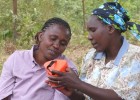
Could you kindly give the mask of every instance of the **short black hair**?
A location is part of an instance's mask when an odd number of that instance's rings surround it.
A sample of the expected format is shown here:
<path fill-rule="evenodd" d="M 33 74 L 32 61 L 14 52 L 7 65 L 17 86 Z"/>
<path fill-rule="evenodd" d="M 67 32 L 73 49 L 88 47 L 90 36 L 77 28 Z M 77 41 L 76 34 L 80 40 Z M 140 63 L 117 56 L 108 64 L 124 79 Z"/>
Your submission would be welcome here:
<path fill-rule="evenodd" d="M 36 43 L 38 43 L 39 42 L 38 37 L 39 33 L 45 31 L 49 26 L 50 28 L 50 26 L 55 24 L 60 25 L 66 28 L 67 29 L 68 29 L 70 37 L 71 37 L 71 32 L 70 25 L 69 25 L 67 21 L 66 23 L 66 21 L 62 19 L 57 17 L 53 17 L 53 18 L 48 19 L 43 26 L 40 32 L 38 32 L 35 36 Z"/>

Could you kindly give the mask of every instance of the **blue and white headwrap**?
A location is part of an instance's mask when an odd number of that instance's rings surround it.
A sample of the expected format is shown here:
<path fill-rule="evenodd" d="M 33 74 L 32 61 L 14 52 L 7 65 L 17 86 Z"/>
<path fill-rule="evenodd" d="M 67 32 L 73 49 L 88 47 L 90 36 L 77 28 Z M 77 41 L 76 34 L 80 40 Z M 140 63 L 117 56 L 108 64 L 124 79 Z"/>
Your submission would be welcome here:
<path fill-rule="evenodd" d="M 94 10 L 93 11 L 92 13 L 93 15 L 97 15 L 99 19 L 100 19 L 105 23 L 110 25 L 114 25 L 114 27 L 122 32 L 125 32 L 127 29 L 131 31 L 130 32 L 134 35 L 134 37 L 140 41 L 140 25 L 137 24 L 133 22 L 129 22 L 130 18 L 126 10 L 117 2 L 108 2 L 106 3 L 105 3 L 98 8 Z"/>

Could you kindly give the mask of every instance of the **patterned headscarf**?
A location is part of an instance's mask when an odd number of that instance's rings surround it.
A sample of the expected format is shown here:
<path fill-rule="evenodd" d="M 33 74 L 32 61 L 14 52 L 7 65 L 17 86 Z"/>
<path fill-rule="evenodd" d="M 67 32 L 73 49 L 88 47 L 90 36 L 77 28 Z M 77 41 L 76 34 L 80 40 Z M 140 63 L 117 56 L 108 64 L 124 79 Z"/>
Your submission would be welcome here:
<path fill-rule="evenodd" d="M 108 2 L 106 3 L 105 3 L 98 8 L 94 10 L 93 10 L 92 14 L 95 15 L 97 15 L 99 18 L 100 19 L 105 23 L 111 25 L 111 24 L 114 25 L 115 29 L 117 29 L 121 31 L 121 32 L 125 32 L 128 28 L 130 31 L 134 36 L 136 38 L 140 41 L 140 25 L 137 24 L 133 22 L 127 22 L 131 19 L 130 18 L 126 10 L 117 2 Z"/>

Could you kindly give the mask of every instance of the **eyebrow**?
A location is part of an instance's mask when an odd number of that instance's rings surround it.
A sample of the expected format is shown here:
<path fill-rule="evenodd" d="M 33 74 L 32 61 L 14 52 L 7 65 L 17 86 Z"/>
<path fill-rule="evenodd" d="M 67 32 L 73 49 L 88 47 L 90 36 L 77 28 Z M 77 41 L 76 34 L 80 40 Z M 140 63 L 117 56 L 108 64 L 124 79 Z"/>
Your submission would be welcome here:
<path fill-rule="evenodd" d="M 54 37 L 58 37 L 58 35 L 52 34 L 51 33 L 49 37 L 54 36 Z M 68 39 L 64 39 L 60 41 L 64 41 L 68 43 L 68 41 L 66 40 L 70 39 L 68 36 Z"/>
<path fill-rule="evenodd" d="M 94 30 L 92 29 L 96 30 L 98 28 L 94 27 L 89 27 L 86 29 L 90 30 Z"/>

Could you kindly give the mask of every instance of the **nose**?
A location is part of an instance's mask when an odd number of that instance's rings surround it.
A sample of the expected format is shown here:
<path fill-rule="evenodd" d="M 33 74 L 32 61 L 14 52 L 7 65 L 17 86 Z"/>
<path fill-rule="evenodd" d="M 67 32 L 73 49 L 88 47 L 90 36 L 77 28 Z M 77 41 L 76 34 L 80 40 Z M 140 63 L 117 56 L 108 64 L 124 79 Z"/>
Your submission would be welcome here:
<path fill-rule="evenodd" d="M 88 36 L 88 40 L 91 40 L 89 41 L 93 40 L 93 37 L 89 32 Z"/>
<path fill-rule="evenodd" d="M 53 44 L 53 46 L 54 48 L 59 49 L 60 46 L 59 41 L 55 41 Z"/>

